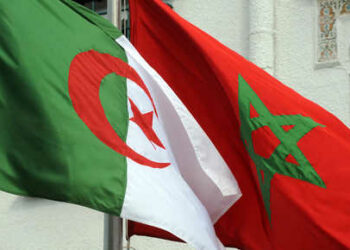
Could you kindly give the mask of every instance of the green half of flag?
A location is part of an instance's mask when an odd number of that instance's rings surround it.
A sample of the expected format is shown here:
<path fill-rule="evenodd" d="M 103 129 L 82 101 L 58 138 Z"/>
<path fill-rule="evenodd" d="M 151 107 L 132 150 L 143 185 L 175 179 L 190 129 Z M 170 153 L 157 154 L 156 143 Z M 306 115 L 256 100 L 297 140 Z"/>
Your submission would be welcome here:
<path fill-rule="evenodd" d="M 0 189 L 15 194 L 42 197 L 75 203 L 117 215 L 121 213 L 126 186 L 126 158 L 109 147 L 93 134 L 77 114 L 73 107 L 68 88 L 68 80 L 71 63 L 78 54 L 91 50 L 111 55 L 126 62 L 127 58 L 123 49 L 115 43 L 114 39 L 121 35 L 108 21 L 70 0 L 28 0 L 24 1 L 14 0 L 12 1 L 0 1 L 0 147 Z M 129 118 L 127 109 L 126 78 L 111 73 L 102 79 L 99 95 L 108 120 L 122 140 L 126 139 Z M 90 69 L 79 68 L 82 74 Z M 86 75 L 82 75 L 82 80 L 87 79 Z"/>

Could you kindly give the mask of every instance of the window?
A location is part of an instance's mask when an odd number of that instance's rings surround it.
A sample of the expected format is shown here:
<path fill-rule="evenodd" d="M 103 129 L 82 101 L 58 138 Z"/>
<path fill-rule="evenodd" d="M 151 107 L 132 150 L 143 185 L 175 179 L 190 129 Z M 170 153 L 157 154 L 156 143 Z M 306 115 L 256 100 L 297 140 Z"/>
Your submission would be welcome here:
<path fill-rule="evenodd" d="M 129 7 L 129 1 L 127 0 L 120 0 L 120 6 L 121 4 L 120 13 L 120 25 L 122 33 L 128 38 L 130 38 L 130 24 Z"/>
<path fill-rule="evenodd" d="M 107 13 L 107 0 L 73 0 L 75 1 L 94 11 L 101 15 L 106 15 Z"/>
<path fill-rule="evenodd" d="M 115 1 L 119 1 L 120 7 L 120 28 L 122 32 L 125 36 L 129 38 L 130 36 L 130 27 L 129 6 L 129 1 L 127 0 L 113 0 Z M 107 18 L 107 0 L 74 0 L 74 1 L 79 3 L 101 15 Z M 163 3 L 164 2 L 172 8 L 173 6 L 173 1 L 175 0 L 163 0 Z"/>

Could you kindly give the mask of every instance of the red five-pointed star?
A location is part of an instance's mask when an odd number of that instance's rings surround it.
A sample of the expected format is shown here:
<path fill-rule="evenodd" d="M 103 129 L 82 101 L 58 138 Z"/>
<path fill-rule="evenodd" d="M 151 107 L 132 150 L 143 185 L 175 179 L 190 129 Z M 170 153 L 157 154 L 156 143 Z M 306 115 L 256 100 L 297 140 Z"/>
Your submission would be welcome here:
<path fill-rule="evenodd" d="M 133 101 L 129 98 L 130 103 L 133 114 L 134 116 L 129 120 L 135 122 L 141 129 L 149 140 L 157 145 L 162 148 L 165 149 L 164 145 L 162 143 L 155 132 L 152 125 L 153 123 L 153 111 L 146 113 L 142 114 Z"/>

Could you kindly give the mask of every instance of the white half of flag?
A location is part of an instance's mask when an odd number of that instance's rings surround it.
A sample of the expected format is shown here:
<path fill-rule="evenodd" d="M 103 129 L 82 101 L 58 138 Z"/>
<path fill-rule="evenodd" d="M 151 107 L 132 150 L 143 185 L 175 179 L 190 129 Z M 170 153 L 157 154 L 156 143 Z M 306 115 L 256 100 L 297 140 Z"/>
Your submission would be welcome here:
<path fill-rule="evenodd" d="M 212 225 L 241 197 L 241 192 L 234 177 L 223 159 L 213 144 L 195 119 L 167 84 L 146 62 L 126 38 L 123 36 L 116 39 L 117 43 L 125 49 L 129 65 L 133 68 L 142 79 L 150 93 L 151 99 L 140 86 L 131 80 L 127 79 L 127 92 L 129 100 L 129 125 L 127 139 L 128 146 L 137 152 L 154 162 L 170 163 L 170 167 L 159 169 L 145 167 L 127 157 L 128 172 L 127 177 L 127 187 L 121 217 L 161 228 L 170 232 L 188 242 L 198 249 L 224 249 L 216 236 Z M 152 128 L 159 141 L 149 139 L 135 121 L 136 113 L 147 116 L 152 122 Z"/>

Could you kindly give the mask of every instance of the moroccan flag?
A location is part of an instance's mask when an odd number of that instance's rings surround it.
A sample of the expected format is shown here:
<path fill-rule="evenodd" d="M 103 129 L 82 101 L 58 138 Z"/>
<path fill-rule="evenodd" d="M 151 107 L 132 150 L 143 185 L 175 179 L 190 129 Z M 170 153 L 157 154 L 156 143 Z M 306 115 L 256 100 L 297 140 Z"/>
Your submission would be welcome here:
<path fill-rule="evenodd" d="M 217 239 L 212 225 L 240 196 L 240 191 L 227 165 L 199 125 L 164 81 L 140 56 L 127 39 L 106 20 L 81 6 L 69 0 L 14 0 L 0 2 L 0 189 L 14 194 L 39 197 L 74 203 L 119 216 L 162 228 L 171 232 L 199 249 L 222 249 L 222 244 Z"/>
<path fill-rule="evenodd" d="M 139 52 L 166 81 L 186 106 L 208 135 L 227 163 L 237 179 L 242 192 L 242 197 L 216 224 L 217 235 L 225 245 L 246 249 L 350 249 L 350 131 L 342 122 L 316 104 L 304 98 L 265 72 L 180 17 L 159 0 L 130 0 L 131 20 L 131 41 Z M 131 222 L 129 230 L 130 234 L 140 234 L 168 238 L 166 234 Z"/>

